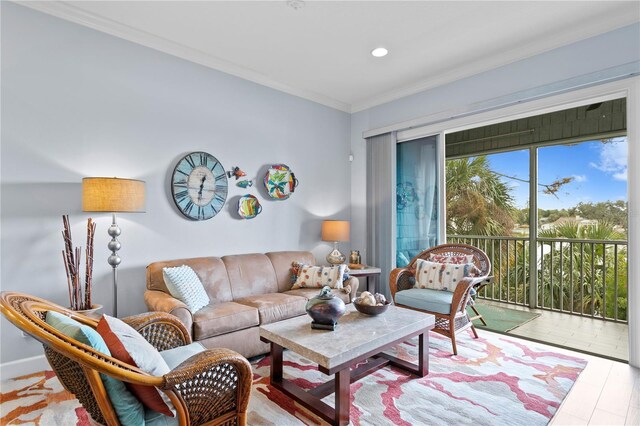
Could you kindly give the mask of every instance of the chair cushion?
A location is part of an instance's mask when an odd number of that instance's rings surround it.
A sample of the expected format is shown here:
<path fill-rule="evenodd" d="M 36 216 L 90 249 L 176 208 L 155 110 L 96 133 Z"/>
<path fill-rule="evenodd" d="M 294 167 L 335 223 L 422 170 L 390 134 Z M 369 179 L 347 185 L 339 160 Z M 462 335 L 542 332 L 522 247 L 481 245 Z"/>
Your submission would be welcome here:
<path fill-rule="evenodd" d="M 136 426 L 144 424 L 144 410 L 142 405 L 131 392 L 128 391 L 123 382 L 101 373 L 99 373 L 106 391 L 115 411 L 119 421 L 124 426 Z M 54 311 L 48 311 L 46 317 L 46 322 L 64 335 L 86 345 L 91 347 L 97 351 L 109 356 L 112 355 L 101 336 L 93 329 L 67 316 Z"/>
<path fill-rule="evenodd" d="M 306 298 L 289 294 L 281 293 L 269 293 L 256 296 L 251 296 L 236 300 L 237 303 L 257 308 L 259 314 L 260 324 L 267 324 L 305 314 Z"/>
<path fill-rule="evenodd" d="M 134 329 L 123 321 L 107 315 L 102 315 L 96 329 L 104 340 L 113 357 L 128 364 L 135 366 L 153 376 L 162 376 L 168 373 L 170 369 L 157 350 Z M 155 387 L 132 384 L 126 384 L 131 391 L 146 407 L 170 417 L 174 417 L 173 405 L 168 397 Z"/>
<path fill-rule="evenodd" d="M 190 266 L 183 265 L 178 267 L 169 267 L 163 268 L 163 275 L 165 283 L 172 296 L 184 302 L 193 314 L 210 303 L 209 298 L 200 280 L 193 270 Z"/>
<path fill-rule="evenodd" d="M 181 346 L 160 352 L 160 354 L 164 361 L 169 367 L 172 370 L 192 356 L 204 351 L 206 349 L 200 342 L 195 342 L 188 345 Z"/>
<path fill-rule="evenodd" d="M 254 307 L 243 304 L 232 302 L 224 302 L 209 305 L 196 312 L 193 317 L 193 335 L 195 340 L 201 340 L 239 330 L 259 325 L 259 321 L 258 310 Z"/>
<path fill-rule="evenodd" d="M 451 305 L 453 297 L 453 293 L 446 291 L 427 289 L 416 289 L 414 288 L 397 292 L 394 299 L 396 304 L 406 306 L 431 312 L 434 312 L 445 315 L 449 314 L 451 310 Z"/>
<path fill-rule="evenodd" d="M 311 299 L 319 294 L 321 289 L 317 288 L 299 288 L 301 289 L 290 290 L 283 293 L 286 294 L 303 297 L 307 300 Z M 350 303 L 350 293 L 345 293 L 343 289 L 331 289 L 333 295 L 342 299 L 345 304 Z"/>

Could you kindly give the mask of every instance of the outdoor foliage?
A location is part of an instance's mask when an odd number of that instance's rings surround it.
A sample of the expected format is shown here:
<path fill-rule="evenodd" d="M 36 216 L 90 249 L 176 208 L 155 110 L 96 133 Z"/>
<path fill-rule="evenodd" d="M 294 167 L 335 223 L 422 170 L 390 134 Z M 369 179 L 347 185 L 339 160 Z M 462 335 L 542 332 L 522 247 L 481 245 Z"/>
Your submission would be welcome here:
<path fill-rule="evenodd" d="M 582 224 L 574 220 L 566 220 L 538 233 L 537 262 L 538 285 L 536 306 L 549 309 L 566 311 L 603 318 L 627 320 L 627 248 L 626 241 L 627 217 L 627 202 L 620 200 L 594 203 L 580 203 L 573 208 L 557 210 L 538 210 L 540 222 L 553 223 L 560 218 L 578 217 L 595 221 L 595 224 Z M 450 242 L 462 242 L 480 247 L 487 253 L 492 263 L 494 283 L 486 287 L 479 296 L 524 305 L 530 305 L 529 294 L 530 271 L 529 260 L 529 242 L 527 238 L 510 237 L 514 223 L 528 223 L 529 209 L 515 209 L 511 188 L 500 179 L 501 174 L 492 171 L 486 156 L 448 160 L 446 169 L 447 189 L 447 230 Z"/>
<path fill-rule="evenodd" d="M 486 156 L 478 156 L 460 159 L 448 160 L 446 171 L 447 232 L 454 234 L 479 235 L 503 235 L 511 230 L 515 222 L 513 217 L 515 212 L 514 199 L 510 189 L 491 168 Z"/>

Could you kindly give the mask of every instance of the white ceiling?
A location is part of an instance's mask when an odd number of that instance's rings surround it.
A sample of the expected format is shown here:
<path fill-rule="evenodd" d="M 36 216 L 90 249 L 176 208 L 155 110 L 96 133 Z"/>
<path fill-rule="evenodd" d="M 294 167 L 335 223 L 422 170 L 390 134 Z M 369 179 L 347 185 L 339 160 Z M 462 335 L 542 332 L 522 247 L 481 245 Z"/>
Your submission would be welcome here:
<path fill-rule="evenodd" d="M 507 1 L 307 1 L 302 9 L 294 10 L 284 1 L 110 1 L 19 2 L 24 5 L 274 88 L 346 111 L 357 111 L 531 56 L 545 51 L 640 21 L 640 1 L 555 1 L 551 2 Z M 388 47 L 390 54 L 383 58 L 373 58 L 369 53 L 376 46 Z"/>

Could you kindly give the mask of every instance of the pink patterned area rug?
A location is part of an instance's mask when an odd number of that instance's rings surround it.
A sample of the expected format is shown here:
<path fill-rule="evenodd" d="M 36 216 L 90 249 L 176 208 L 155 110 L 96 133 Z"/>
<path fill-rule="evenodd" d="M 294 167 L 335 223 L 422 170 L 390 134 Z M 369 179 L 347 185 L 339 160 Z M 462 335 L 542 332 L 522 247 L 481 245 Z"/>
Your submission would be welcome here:
<path fill-rule="evenodd" d="M 490 333 L 482 333 L 479 340 L 463 333 L 459 338 L 459 355 L 453 357 L 450 352 L 450 341 L 431 332 L 430 339 L 430 371 L 428 376 L 420 379 L 394 368 L 385 367 L 351 385 L 352 399 L 351 420 L 353 425 L 459 425 L 463 424 L 484 425 L 546 425 L 552 417 L 587 363 L 584 359 L 552 351 L 521 340 Z M 71 394 L 64 390 L 53 373 L 47 371 L 3 382 L 0 397 L 0 424 L 69 425 L 90 425 L 88 416 Z M 248 423 L 252 425 L 312 425 L 321 423 L 316 417 L 269 385 L 269 357 L 253 361 L 254 383 L 249 410 Z M 328 380 L 311 362 L 287 350 L 285 354 L 285 376 L 294 380 L 301 387 L 308 388 Z M 394 349 L 398 357 L 414 361 L 418 355 L 416 341 L 409 341 Z M 323 400 L 333 406 L 333 394 Z"/>

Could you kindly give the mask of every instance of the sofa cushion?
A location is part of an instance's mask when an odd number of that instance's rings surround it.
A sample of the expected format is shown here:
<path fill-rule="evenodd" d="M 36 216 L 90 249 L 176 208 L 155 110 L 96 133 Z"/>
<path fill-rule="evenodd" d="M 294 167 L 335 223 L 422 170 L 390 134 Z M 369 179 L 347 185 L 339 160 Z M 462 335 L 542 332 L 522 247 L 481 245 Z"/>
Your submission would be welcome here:
<path fill-rule="evenodd" d="M 242 304 L 253 307 L 258 309 L 260 324 L 267 324 L 305 314 L 306 298 L 289 294 L 281 293 L 269 293 L 237 299 L 236 302 Z"/>
<path fill-rule="evenodd" d="M 300 289 L 290 290 L 283 293 L 286 294 L 303 297 L 308 300 L 316 296 L 320 293 L 321 288 L 298 288 Z M 332 293 L 337 297 L 343 300 L 346 304 L 351 302 L 350 298 L 350 294 L 345 292 L 343 289 L 332 289 Z"/>
<path fill-rule="evenodd" d="M 293 262 L 297 262 L 302 264 L 315 265 L 315 258 L 311 252 L 303 251 L 283 251 L 279 252 L 272 252 L 266 253 L 272 264 L 276 275 L 278 290 L 278 292 L 284 292 L 290 289 L 292 284 L 290 270 Z"/>
<path fill-rule="evenodd" d="M 397 305 L 402 305 L 414 308 L 447 315 L 450 313 L 453 296 L 452 292 L 430 289 L 418 289 L 414 288 L 397 292 L 394 299 Z"/>
<path fill-rule="evenodd" d="M 242 329 L 259 325 L 258 310 L 254 307 L 243 304 L 232 302 L 222 302 L 224 303 L 211 304 L 203 308 L 193 315 L 193 334 L 194 340 L 200 340 Z"/>
<path fill-rule="evenodd" d="M 228 275 L 234 302 L 241 298 L 269 293 L 274 293 L 278 291 L 275 272 L 272 263 L 266 255 L 262 254 L 245 254 L 221 257 Z"/>
<path fill-rule="evenodd" d="M 170 293 L 164 282 L 162 269 L 166 267 L 174 267 L 186 265 L 192 268 L 202 283 L 211 302 L 224 302 L 233 300 L 229 280 L 225 266 L 220 258 L 216 257 L 202 257 L 200 258 L 194 258 L 155 262 L 147 265 L 147 289 L 162 291 L 168 294 Z"/>

